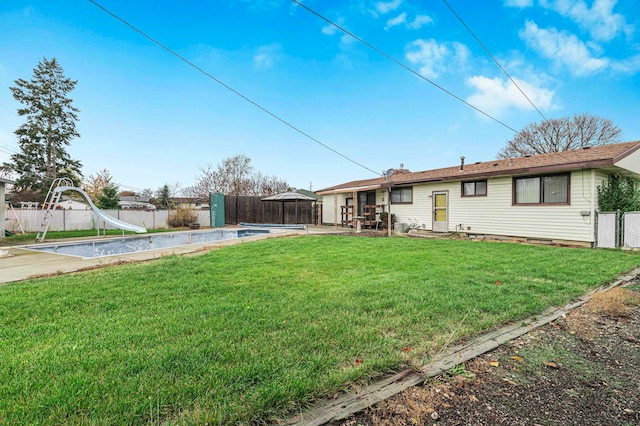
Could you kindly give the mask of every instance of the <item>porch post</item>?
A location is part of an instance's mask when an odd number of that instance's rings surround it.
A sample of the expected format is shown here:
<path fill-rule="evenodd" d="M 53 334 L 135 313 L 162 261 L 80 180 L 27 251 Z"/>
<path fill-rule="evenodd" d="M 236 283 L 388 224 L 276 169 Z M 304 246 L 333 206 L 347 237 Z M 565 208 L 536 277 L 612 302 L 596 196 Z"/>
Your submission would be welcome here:
<path fill-rule="evenodd" d="M 388 200 L 387 199 L 388 205 L 388 212 L 387 216 L 388 226 L 388 237 L 391 237 L 392 233 L 391 227 L 392 223 L 391 216 L 391 187 L 389 187 L 387 196 Z"/>

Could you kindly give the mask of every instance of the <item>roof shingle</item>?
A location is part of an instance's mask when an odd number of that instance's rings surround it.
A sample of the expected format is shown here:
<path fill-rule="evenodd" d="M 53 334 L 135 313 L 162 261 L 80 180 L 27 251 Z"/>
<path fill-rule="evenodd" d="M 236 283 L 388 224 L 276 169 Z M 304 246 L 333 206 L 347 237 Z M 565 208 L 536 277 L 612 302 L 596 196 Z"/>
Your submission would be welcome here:
<path fill-rule="evenodd" d="M 532 173 L 557 172 L 587 168 L 613 166 L 618 161 L 640 148 L 640 141 L 635 141 L 594 147 L 577 150 L 500 160 L 496 160 L 471 164 L 465 164 L 463 169 L 459 166 L 450 167 L 417 172 L 410 172 L 392 176 L 391 181 L 392 186 L 434 181 L 461 180 L 474 178 Z M 353 181 L 319 190 L 317 193 L 343 192 L 347 189 L 367 186 L 384 185 L 387 180 L 383 177 Z"/>

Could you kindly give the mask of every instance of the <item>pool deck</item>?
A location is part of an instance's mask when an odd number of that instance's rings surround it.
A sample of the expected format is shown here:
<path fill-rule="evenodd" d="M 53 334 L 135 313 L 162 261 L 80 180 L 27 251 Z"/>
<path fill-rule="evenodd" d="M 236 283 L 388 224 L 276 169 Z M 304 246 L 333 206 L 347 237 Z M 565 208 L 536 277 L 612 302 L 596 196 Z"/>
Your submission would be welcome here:
<path fill-rule="evenodd" d="M 272 228 L 270 234 L 254 235 L 237 239 L 222 240 L 126 254 L 86 259 L 65 255 L 40 252 L 23 248 L 24 245 L 35 245 L 31 243 L 11 247 L 3 246 L 0 241 L 0 248 L 8 248 L 8 256 L 0 256 L 0 284 L 54 275 L 70 273 L 102 267 L 115 264 L 149 261 L 170 255 L 183 255 L 200 253 L 226 246 L 247 242 L 281 237 L 301 235 L 311 235 L 350 232 L 348 228 L 338 228 L 323 226 L 311 226 L 304 230 L 297 230 Z M 64 241 L 79 241 L 96 240 L 96 237 Z M 103 237 L 102 239 L 119 238 L 119 237 Z M 51 244 L 50 240 L 41 244 Z"/>

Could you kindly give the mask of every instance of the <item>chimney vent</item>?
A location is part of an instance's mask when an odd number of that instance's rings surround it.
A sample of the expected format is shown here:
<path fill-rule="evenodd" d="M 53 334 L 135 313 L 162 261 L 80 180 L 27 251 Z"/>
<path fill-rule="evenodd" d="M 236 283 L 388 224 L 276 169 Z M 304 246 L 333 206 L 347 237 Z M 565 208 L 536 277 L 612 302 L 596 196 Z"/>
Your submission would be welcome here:
<path fill-rule="evenodd" d="M 460 157 L 461 162 L 460 167 L 460 171 L 464 171 L 464 163 L 465 157 L 463 156 Z"/>

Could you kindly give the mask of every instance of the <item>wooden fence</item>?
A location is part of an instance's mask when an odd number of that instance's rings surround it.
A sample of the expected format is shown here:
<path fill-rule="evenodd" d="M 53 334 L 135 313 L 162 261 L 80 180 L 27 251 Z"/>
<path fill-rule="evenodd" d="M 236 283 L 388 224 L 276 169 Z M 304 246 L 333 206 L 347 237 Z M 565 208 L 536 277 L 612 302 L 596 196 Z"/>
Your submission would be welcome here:
<path fill-rule="evenodd" d="M 297 222 L 296 219 L 296 202 L 265 201 L 261 201 L 262 197 L 256 196 L 242 196 L 224 195 L 225 224 L 237 224 L 241 222 L 255 223 L 296 224 L 313 224 L 317 223 L 317 209 L 316 202 L 310 201 L 297 201 Z"/>

